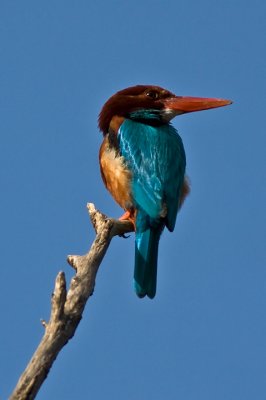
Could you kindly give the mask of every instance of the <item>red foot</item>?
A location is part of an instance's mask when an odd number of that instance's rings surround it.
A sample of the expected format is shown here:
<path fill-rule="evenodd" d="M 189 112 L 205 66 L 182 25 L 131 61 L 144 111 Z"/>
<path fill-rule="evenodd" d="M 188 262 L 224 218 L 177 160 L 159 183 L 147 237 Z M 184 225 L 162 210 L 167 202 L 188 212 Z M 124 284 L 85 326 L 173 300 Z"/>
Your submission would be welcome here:
<path fill-rule="evenodd" d="M 127 211 L 118 219 L 122 221 L 125 220 L 129 220 L 131 216 L 131 215 L 130 211 Z"/>
<path fill-rule="evenodd" d="M 136 230 L 135 221 L 134 215 L 131 215 L 133 214 L 129 211 L 127 211 L 118 219 L 121 221 L 126 221 L 124 220 L 130 221 L 133 225 L 134 226 L 134 230 Z"/>

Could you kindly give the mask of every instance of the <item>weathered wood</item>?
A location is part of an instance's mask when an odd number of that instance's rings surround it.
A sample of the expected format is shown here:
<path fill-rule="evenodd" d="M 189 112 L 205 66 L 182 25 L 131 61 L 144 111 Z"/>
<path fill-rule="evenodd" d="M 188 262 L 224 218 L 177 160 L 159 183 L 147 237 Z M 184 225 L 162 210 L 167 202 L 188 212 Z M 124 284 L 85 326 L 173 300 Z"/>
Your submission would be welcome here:
<path fill-rule="evenodd" d="M 59 272 L 56 278 L 54 291 L 51 301 L 51 313 L 49 322 L 42 321 L 45 331 L 44 335 L 24 372 L 22 374 L 9 400 L 30 400 L 34 399 L 47 376 L 59 352 L 68 342 L 74 335 L 82 316 L 82 314 L 88 299 L 94 291 L 96 277 L 98 269 L 112 239 L 116 235 L 123 235 L 134 230 L 133 225 L 128 221 L 121 221 L 109 218 L 95 209 L 94 205 L 90 203 L 87 206 L 91 220 L 96 232 L 96 237 L 88 253 L 82 256 L 74 255 L 68 256 L 68 262 L 76 271 L 75 275 L 71 280 L 68 292 L 64 272 Z"/>

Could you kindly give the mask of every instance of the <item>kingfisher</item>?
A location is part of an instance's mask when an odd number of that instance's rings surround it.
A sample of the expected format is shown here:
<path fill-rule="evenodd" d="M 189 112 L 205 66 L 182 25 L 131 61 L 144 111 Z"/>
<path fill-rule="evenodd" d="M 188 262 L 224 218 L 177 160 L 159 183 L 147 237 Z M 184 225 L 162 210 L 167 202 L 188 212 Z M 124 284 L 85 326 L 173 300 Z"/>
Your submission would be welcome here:
<path fill-rule="evenodd" d="M 99 128 L 103 135 L 103 140 L 99 154 L 100 169 L 104 184 L 115 200 L 126 211 L 120 219 L 132 221 L 135 231 L 135 251 L 134 284 L 137 296 L 141 298 L 147 296 L 152 299 L 156 293 L 158 246 L 161 235 L 165 227 L 171 232 L 174 230 L 177 214 L 190 190 L 189 180 L 186 175 L 186 156 L 182 140 L 177 131 L 170 123 L 173 118 L 181 114 L 220 107 L 232 104 L 230 100 L 221 99 L 177 96 L 169 91 L 158 86 L 148 85 L 137 85 L 119 91 L 107 100 L 99 115 Z"/>

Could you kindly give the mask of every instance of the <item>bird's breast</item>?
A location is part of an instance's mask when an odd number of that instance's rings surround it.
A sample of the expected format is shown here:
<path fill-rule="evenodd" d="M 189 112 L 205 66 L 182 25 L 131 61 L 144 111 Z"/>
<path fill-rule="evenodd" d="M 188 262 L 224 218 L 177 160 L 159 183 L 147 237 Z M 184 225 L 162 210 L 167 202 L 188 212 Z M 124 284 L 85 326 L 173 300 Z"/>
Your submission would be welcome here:
<path fill-rule="evenodd" d="M 132 180 L 132 174 L 126 165 L 123 157 L 119 155 L 115 147 L 110 146 L 109 141 L 108 135 L 106 135 L 100 149 L 100 153 L 99 156 L 101 172 L 103 180 L 107 188 L 113 197 L 116 201 L 123 209 L 128 210 L 132 209 L 133 205 L 131 184 Z"/>

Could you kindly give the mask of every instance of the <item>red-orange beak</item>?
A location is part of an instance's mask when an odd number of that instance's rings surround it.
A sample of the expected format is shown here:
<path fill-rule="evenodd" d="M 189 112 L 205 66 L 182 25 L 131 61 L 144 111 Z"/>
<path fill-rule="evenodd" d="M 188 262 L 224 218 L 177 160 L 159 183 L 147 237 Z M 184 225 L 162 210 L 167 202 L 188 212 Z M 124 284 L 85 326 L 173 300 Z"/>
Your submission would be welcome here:
<path fill-rule="evenodd" d="M 175 96 L 164 100 L 164 104 L 165 108 L 173 111 L 176 115 L 186 113 L 204 110 L 230 105 L 233 101 L 229 100 L 213 98 L 187 97 L 179 96 Z"/>

